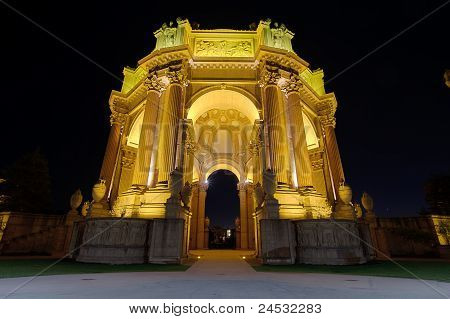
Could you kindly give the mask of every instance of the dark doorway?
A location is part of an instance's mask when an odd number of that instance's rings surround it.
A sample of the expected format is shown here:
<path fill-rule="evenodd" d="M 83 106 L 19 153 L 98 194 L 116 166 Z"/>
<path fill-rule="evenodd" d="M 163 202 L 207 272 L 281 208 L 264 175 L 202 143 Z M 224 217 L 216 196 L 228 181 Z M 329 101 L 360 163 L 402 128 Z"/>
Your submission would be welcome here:
<path fill-rule="evenodd" d="M 237 187 L 238 179 L 233 173 L 227 170 L 217 170 L 208 177 L 208 187 L 205 206 L 205 216 L 209 217 L 210 221 L 209 230 L 209 249 L 233 249 L 236 247 L 235 224 L 235 220 L 240 214 L 239 199 Z"/>

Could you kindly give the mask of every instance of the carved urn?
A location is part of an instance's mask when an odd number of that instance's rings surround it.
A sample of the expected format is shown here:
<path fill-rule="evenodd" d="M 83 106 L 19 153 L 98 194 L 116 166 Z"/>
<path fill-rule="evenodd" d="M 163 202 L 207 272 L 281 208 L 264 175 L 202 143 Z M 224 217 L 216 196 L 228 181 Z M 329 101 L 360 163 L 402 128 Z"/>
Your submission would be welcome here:
<path fill-rule="evenodd" d="M 105 183 L 106 181 L 102 179 L 101 179 L 93 186 L 92 191 L 92 197 L 94 201 L 95 202 L 99 202 L 104 198 L 106 191 L 106 185 Z"/>
<path fill-rule="evenodd" d="M 340 185 L 338 191 L 339 197 L 341 200 L 345 205 L 349 205 L 352 199 L 352 191 L 351 187 L 345 184 L 341 184 L 343 185 Z"/>
<path fill-rule="evenodd" d="M 364 192 L 361 198 L 361 201 L 364 208 L 369 212 L 373 211 L 374 203 L 373 205 L 373 200 L 372 198 L 368 193 Z"/>
<path fill-rule="evenodd" d="M 80 189 L 79 189 L 73 193 L 70 199 L 70 204 L 71 210 L 75 211 L 81 205 L 83 198 L 82 194 Z"/>
<path fill-rule="evenodd" d="M 264 172 L 263 177 L 263 187 L 266 194 L 267 198 L 272 199 L 274 198 L 274 195 L 276 191 L 277 183 L 276 178 L 276 174 L 269 169 Z"/>

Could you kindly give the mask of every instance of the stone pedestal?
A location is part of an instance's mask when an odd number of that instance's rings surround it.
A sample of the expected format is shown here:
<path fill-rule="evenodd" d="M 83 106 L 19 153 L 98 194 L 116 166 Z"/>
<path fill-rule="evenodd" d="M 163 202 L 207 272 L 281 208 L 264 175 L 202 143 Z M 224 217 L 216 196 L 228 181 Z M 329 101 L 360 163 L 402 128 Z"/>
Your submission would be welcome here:
<path fill-rule="evenodd" d="M 90 218 L 111 217 L 111 215 L 108 210 L 108 204 L 105 202 L 96 202 L 92 204 L 90 215 Z"/>
<path fill-rule="evenodd" d="M 260 223 L 261 253 L 260 255 L 264 264 L 279 265 L 283 265 L 294 264 L 296 258 L 295 245 L 295 236 L 293 224 L 290 220 L 270 219 L 261 219 Z"/>
<path fill-rule="evenodd" d="M 149 234 L 149 238 L 148 263 L 177 264 L 181 263 L 183 255 L 184 219 L 154 219 L 151 234 Z"/>
<path fill-rule="evenodd" d="M 141 219 L 129 218 L 125 219 L 115 218 L 99 218 L 86 220 L 84 232 L 78 256 L 76 260 L 81 262 L 115 264 L 169 263 L 180 263 L 183 257 L 184 219 Z M 77 239 L 73 238 L 73 243 L 71 246 L 77 245 Z"/>
<path fill-rule="evenodd" d="M 174 198 L 169 198 L 166 203 L 166 218 L 169 219 L 184 219 L 184 209 L 181 204 L 181 200 Z"/>
<path fill-rule="evenodd" d="M 334 218 L 337 219 L 355 220 L 356 216 L 355 214 L 356 214 L 354 209 L 353 206 L 340 202 L 336 205 L 335 209 Z"/>
<path fill-rule="evenodd" d="M 80 262 L 114 264 L 135 264 L 144 263 L 147 249 L 147 239 L 150 225 L 149 221 L 142 219 L 99 218 L 87 220 L 85 226 L 84 233 L 78 256 L 76 260 Z"/>
<path fill-rule="evenodd" d="M 279 211 L 280 205 L 277 199 L 273 198 L 274 199 L 267 199 L 265 200 L 261 210 L 261 219 L 278 219 L 279 217 Z"/>

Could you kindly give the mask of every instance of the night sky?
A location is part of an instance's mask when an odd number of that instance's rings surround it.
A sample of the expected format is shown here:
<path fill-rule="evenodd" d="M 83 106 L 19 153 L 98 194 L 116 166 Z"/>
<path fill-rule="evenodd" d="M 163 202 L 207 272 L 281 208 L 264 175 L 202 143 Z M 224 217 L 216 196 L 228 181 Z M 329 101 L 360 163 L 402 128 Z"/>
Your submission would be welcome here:
<path fill-rule="evenodd" d="M 218 225 L 223 227 L 234 228 L 234 219 L 240 215 L 239 199 L 237 187 L 238 179 L 233 173 L 227 170 L 217 170 L 208 177 L 208 188 L 205 207 L 206 216 L 210 217 L 211 225 Z"/>
<path fill-rule="evenodd" d="M 339 102 L 336 131 L 347 181 L 352 187 L 358 201 L 363 190 L 373 195 L 377 213 L 384 216 L 413 215 L 423 206 L 423 182 L 430 174 L 449 172 L 450 154 L 449 140 L 450 90 L 444 85 L 443 76 L 445 68 L 450 68 L 448 32 L 450 4 L 434 14 L 327 84 L 326 91 L 335 93 Z M 209 2 L 203 5 L 196 1 L 186 1 L 179 5 L 171 1 L 127 1 L 119 5 L 109 1 L 10 1 L 6 1 L 119 78 L 124 66 L 135 66 L 138 60 L 151 52 L 155 43 L 153 33 L 161 24 L 182 16 L 199 23 L 202 28 L 224 28 L 247 29 L 249 24 L 267 17 L 283 23 L 296 34 L 293 41 L 294 50 L 314 68 L 324 68 L 327 81 L 446 1 L 361 1 L 353 4 L 319 1 L 296 1 L 298 8 L 285 2 L 267 4 L 240 1 L 235 5 L 230 1 Z M 98 177 L 109 128 L 108 97 L 112 89 L 120 90 L 121 84 L 117 79 L 64 45 L 0 3 L 0 26 L 2 74 L 1 81 L 1 146 L 0 167 L 4 167 L 23 154 L 39 147 L 48 159 L 52 180 L 55 211 L 67 212 L 69 195 L 80 186 L 86 196 Z"/>

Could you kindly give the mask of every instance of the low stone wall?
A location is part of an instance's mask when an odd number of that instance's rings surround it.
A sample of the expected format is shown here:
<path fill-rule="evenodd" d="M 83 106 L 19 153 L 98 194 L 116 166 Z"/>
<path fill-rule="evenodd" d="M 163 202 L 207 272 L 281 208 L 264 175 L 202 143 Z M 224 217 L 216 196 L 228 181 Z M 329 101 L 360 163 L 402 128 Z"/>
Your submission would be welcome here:
<path fill-rule="evenodd" d="M 437 216 L 421 216 L 419 217 L 403 217 L 381 218 L 377 218 L 375 225 L 386 243 L 389 255 L 393 257 L 439 257 L 440 255 L 443 257 L 439 250 L 442 246 L 439 241 L 439 232 L 432 220 Z M 444 221 L 445 217 L 438 216 Z"/>
<path fill-rule="evenodd" d="M 124 264 L 155 263 L 180 263 L 182 258 L 182 252 L 184 221 L 183 219 L 140 219 L 128 218 L 124 219 L 118 218 L 96 218 L 85 221 L 83 238 L 81 242 L 77 235 L 81 232 L 76 232 L 72 238 L 72 242 L 71 247 L 76 248 L 77 244 L 73 243 L 81 243 L 79 251 L 74 256 L 77 261 L 93 263 Z M 73 229 L 80 229 L 79 225 Z"/>
<path fill-rule="evenodd" d="M 41 255 L 58 257 L 63 256 L 65 247 L 66 237 L 69 227 L 64 224 L 65 215 L 26 214 L 28 213 L 5 212 L 7 213 L 0 213 L 0 255 Z"/>
<path fill-rule="evenodd" d="M 343 220 L 294 220 L 264 219 L 260 221 L 261 243 L 261 258 L 264 264 L 278 265 L 299 263 L 300 264 L 345 265 L 364 263 L 373 258 L 374 254 L 371 248 L 370 232 L 367 224 L 357 223 L 353 221 Z"/>

